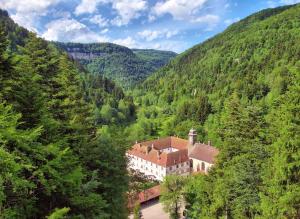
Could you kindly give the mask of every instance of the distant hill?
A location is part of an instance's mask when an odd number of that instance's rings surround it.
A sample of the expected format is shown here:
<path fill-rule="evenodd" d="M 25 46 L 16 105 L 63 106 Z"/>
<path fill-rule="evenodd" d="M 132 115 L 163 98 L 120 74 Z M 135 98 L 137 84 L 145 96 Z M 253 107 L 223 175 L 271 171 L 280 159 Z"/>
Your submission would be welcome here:
<path fill-rule="evenodd" d="M 299 61 L 300 41 L 300 5 L 262 10 L 233 24 L 223 32 L 208 40 L 180 54 L 169 63 L 147 78 L 135 92 L 135 101 L 148 108 L 151 104 L 161 109 L 159 114 L 162 124 L 169 120 L 173 123 L 171 130 L 170 125 L 165 125 L 171 133 L 166 134 L 180 134 L 176 127 L 182 132 L 183 137 L 191 126 L 212 123 L 206 119 L 218 117 L 224 108 L 224 101 L 236 92 L 241 98 L 260 101 L 271 105 L 276 98 L 286 92 L 293 79 L 294 75 L 291 73 Z M 209 133 L 211 140 L 218 142 L 211 129 Z M 189 124 L 186 120 L 197 121 L 197 124 Z M 160 127 L 159 132 L 164 133 Z"/>
<path fill-rule="evenodd" d="M 89 44 L 73 43 L 63 43 L 57 42 L 56 45 L 62 49 L 68 52 L 70 56 L 71 56 L 80 63 L 87 68 L 87 70 L 94 74 L 100 74 L 115 81 L 118 84 L 124 88 L 128 88 L 133 86 L 142 81 L 158 69 L 168 63 L 170 59 L 176 56 L 176 53 L 167 51 L 134 49 L 130 49 L 126 47 L 110 43 L 93 43 Z"/>

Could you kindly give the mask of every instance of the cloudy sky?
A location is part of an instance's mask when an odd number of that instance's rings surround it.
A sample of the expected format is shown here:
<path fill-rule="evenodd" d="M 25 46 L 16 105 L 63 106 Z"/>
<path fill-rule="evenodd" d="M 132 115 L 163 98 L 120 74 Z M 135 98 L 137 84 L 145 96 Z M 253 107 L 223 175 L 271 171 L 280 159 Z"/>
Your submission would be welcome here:
<path fill-rule="evenodd" d="M 111 42 L 134 48 L 151 48 L 181 52 L 190 47 L 209 38 L 225 29 L 230 24 L 237 21 L 242 18 L 262 9 L 272 7 L 300 2 L 300 0 L 0 0 L 0 8 L 8 10 L 11 17 L 19 24 L 35 32 L 40 36 L 48 40 L 71 42 Z"/>

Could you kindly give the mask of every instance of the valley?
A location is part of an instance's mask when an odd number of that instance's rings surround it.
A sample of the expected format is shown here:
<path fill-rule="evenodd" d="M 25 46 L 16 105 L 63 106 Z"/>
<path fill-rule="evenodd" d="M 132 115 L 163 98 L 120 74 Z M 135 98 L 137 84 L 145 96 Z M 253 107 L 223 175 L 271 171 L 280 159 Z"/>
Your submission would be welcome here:
<path fill-rule="evenodd" d="M 186 218 L 280 218 L 295 219 L 300 218 L 300 3 L 258 11 L 230 25 L 222 32 L 180 53 L 151 49 L 135 49 L 113 43 L 65 43 L 47 40 L 17 24 L 5 9 L 0 11 L 0 218 L 47 218 L 54 219 L 67 218 L 124 219 L 131 214 L 134 219 L 142 218 L 140 212 L 144 213 L 144 219 L 153 215 L 180 219 L 183 211 Z M 145 43 L 161 36 L 155 31 Z M 176 32 L 165 32 L 166 38 L 171 39 Z M 151 206 L 152 194 L 156 204 Z"/>
<path fill-rule="evenodd" d="M 121 87 L 126 90 L 131 89 L 136 85 L 143 82 L 146 78 L 168 62 L 177 55 L 176 53 L 167 51 L 136 49 L 130 49 L 123 46 L 107 43 L 90 44 L 70 43 L 54 43 L 60 48 L 66 51 L 70 56 L 81 64 L 91 73 L 95 75 L 103 76 L 112 80 Z"/>

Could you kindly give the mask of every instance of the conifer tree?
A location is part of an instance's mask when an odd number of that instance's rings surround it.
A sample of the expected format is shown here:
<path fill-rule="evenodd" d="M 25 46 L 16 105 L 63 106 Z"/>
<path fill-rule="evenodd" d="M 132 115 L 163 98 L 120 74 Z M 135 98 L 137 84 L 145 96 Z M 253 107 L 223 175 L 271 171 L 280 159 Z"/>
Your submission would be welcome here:
<path fill-rule="evenodd" d="M 262 198 L 261 207 L 265 218 L 300 218 L 300 144 L 300 105 L 299 66 L 295 72 L 295 76 L 294 85 L 289 87 L 289 91 L 284 95 L 280 99 L 273 109 L 271 114 L 268 119 L 271 125 L 270 132 L 272 143 L 270 150 L 271 155 L 267 163 L 264 165 L 263 190 L 261 194 Z"/>

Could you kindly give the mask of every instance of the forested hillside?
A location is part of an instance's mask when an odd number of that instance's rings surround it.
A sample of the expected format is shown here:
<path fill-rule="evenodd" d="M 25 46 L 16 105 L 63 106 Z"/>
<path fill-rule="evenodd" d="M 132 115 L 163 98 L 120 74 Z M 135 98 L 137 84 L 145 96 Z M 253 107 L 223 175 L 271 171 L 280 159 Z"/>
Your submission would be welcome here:
<path fill-rule="evenodd" d="M 128 182 L 125 157 L 126 143 L 122 136 L 122 129 L 135 115 L 135 109 L 131 98 L 124 95 L 123 90 L 109 80 L 97 75 L 90 75 L 70 60 L 67 54 L 59 51 L 52 45 L 14 23 L 5 11 L 0 11 L 0 218 L 45 218 L 51 214 L 53 218 L 60 218 L 66 215 L 70 218 L 126 218 L 126 194 Z"/>
<path fill-rule="evenodd" d="M 120 86 L 127 89 L 143 81 L 148 76 L 164 65 L 169 62 L 169 60 L 176 56 L 176 53 L 172 52 L 155 50 L 148 50 L 130 49 L 126 47 L 110 43 L 93 43 L 89 44 L 73 43 L 54 43 L 59 47 L 67 51 L 69 55 L 80 62 L 90 72 L 95 75 L 102 75 L 116 82 Z"/>
<path fill-rule="evenodd" d="M 126 218 L 126 195 L 130 179 L 126 170 L 125 152 L 130 142 L 170 135 L 178 135 L 185 138 L 190 127 L 197 129 L 199 142 L 209 141 L 221 150 L 216 164 L 208 175 L 193 175 L 178 184 L 174 194 L 166 194 L 171 198 L 184 197 L 189 218 L 279 218 L 300 219 L 300 45 L 300 5 L 265 10 L 252 15 L 232 25 L 222 33 L 182 53 L 149 77 L 133 91 L 128 89 L 143 79 L 155 68 L 161 66 L 161 60 L 169 60 L 174 54 L 148 50 L 134 50 L 111 44 L 53 44 L 42 39 L 15 24 L 4 11 L 0 11 L 0 218 L 54 218 L 104 218 L 119 219 Z M 123 85 L 134 98 L 124 94 L 118 83 Z M 79 63 L 73 60 L 56 45 L 67 50 Z M 104 76 L 118 80 L 116 84 Z M 88 71 L 79 64 L 84 64 Z"/>
<path fill-rule="evenodd" d="M 192 127 L 196 128 L 201 142 L 211 140 L 213 145 L 221 150 L 216 167 L 208 176 L 196 176 L 191 178 L 183 193 L 187 201 L 189 218 L 300 218 L 300 198 L 300 83 L 300 5 L 264 10 L 252 15 L 232 25 L 222 33 L 186 51 L 150 77 L 137 89 L 133 92 L 139 107 L 137 123 L 127 129 L 133 138 L 144 139 L 175 134 L 186 138 L 187 131 Z"/>

